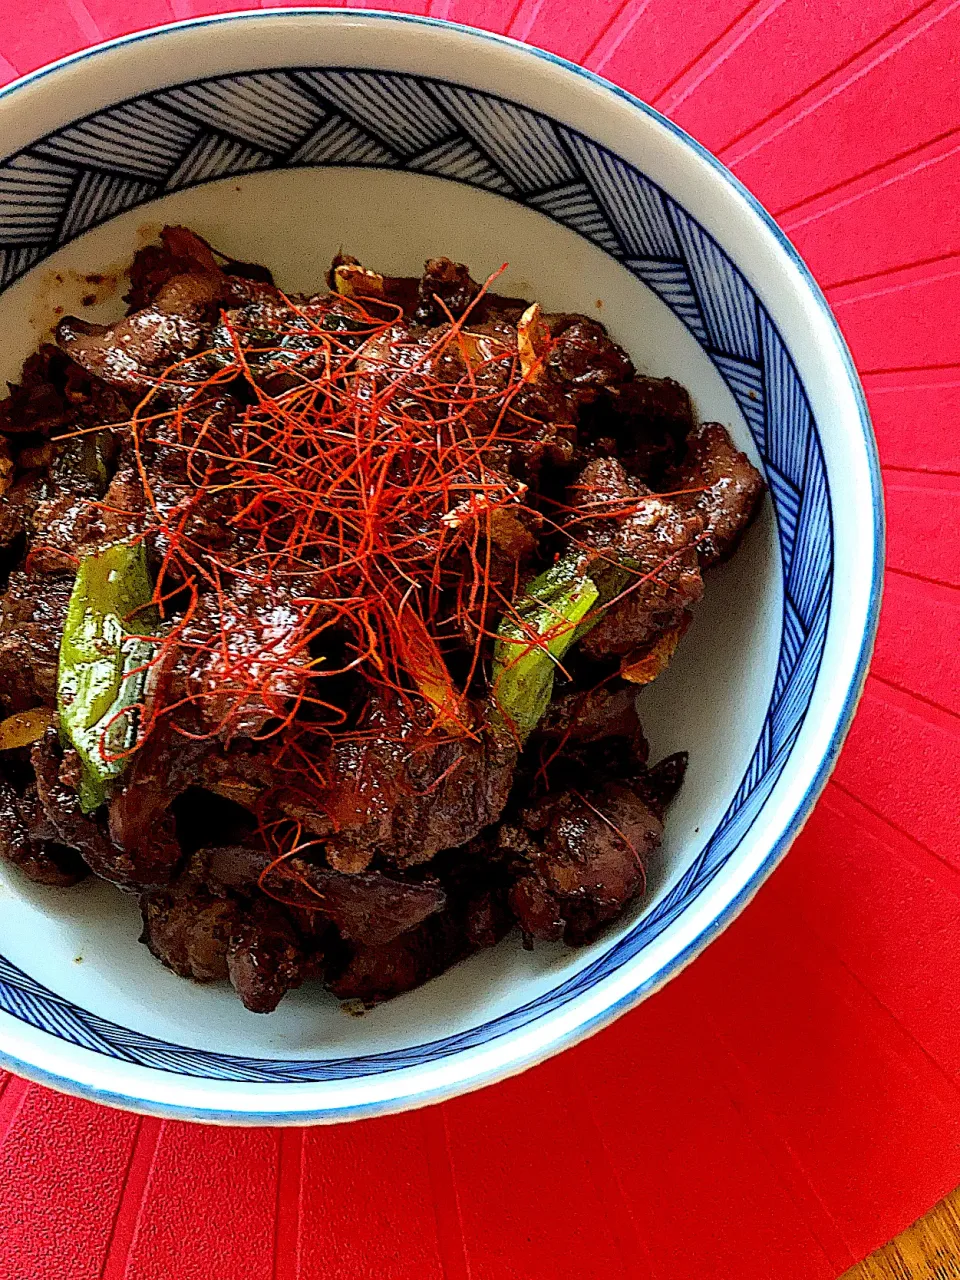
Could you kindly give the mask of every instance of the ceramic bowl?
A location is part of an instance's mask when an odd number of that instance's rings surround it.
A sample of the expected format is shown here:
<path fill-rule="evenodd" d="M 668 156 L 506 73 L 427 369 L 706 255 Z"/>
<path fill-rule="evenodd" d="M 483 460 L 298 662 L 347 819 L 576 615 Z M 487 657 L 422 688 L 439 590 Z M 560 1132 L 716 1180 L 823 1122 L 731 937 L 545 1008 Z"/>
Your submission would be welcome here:
<path fill-rule="evenodd" d="M 546 946 L 526 954 L 514 936 L 416 991 L 361 1017 L 349 1017 L 319 988 L 296 991 L 268 1018 L 246 1012 L 227 988 L 190 985 L 161 967 L 139 943 L 136 902 L 97 882 L 63 892 L 32 886 L 5 869 L 0 887 L 0 1049 L 11 1070 L 90 1098 L 161 1115 L 248 1125 L 336 1121 L 422 1105 L 508 1076 L 596 1030 L 661 986 L 715 937 L 756 891 L 801 827 L 836 758 L 864 678 L 876 624 L 882 557 L 882 508 L 873 437 L 857 376 L 827 304 L 794 250 L 756 201 L 697 143 L 637 99 L 569 63 L 504 39 L 431 20 L 374 13 L 291 9 L 208 18 L 143 33 L 74 56 L 6 88 L 0 96 L 0 373 L 12 379 L 61 306 L 74 311 L 93 290 L 92 320 L 119 315 L 118 271 L 163 222 L 187 223 L 233 257 L 269 263 L 284 288 L 313 290 L 340 246 L 388 273 L 417 273 L 426 257 L 442 254 L 467 262 L 481 278 L 506 261 L 500 290 L 600 317 L 646 373 L 675 377 L 692 391 L 700 418 L 724 421 L 766 474 L 770 498 L 738 557 L 711 577 L 703 606 L 670 671 L 640 696 L 654 756 L 685 747 L 691 763 L 646 900 L 606 936 L 582 951 Z"/>

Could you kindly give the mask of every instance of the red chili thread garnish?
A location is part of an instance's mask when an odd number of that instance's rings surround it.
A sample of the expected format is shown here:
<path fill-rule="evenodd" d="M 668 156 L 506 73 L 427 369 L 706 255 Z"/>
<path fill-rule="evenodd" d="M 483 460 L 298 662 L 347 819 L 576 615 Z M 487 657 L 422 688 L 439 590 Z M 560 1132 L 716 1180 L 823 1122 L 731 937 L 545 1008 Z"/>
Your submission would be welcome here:
<path fill-rule="evenodd" d="M 493 447 L 527 434 L 526 423 L 510 416 L 510 405 L 525 381 L 517 352 L 491 338 L 483 359 L 469 356 L 477 344 L 463 339 L 470 312 L 430 339 L 412 343 L 393 309 L 337 298 L 319 305 L 291 306 L 283 329 L 267 342 L 232 316 L 221 315 L 220 367 L 212 368 L 209 351 L 167 369 L 133 415 L 134 454 L 149 513 L 144 534 L 164 551 L 154 599 L 163 614 L 190 596 L 184 612 L 156 637 L 156 667 L 176 666 L 178 697 L 157 689 L 150 724 L 164 714 L 186 735 L 228 738 L 261 720 L 256 736 L 289 730 L 305 711 L 310 732 L 344 733 L 343 716 L 318 692 L 323 680 L 361 666 L 367 678 L 405 699 L 418 693 L 433 710 L 436 732 L 470 736 L 474 731 L 464 692 L 479 667 L 484 628 L 475 628 L 468 678 L 459 690 L 449 675 L 444 655 L 461 640 L 466 614 L 489 595 L 490 512 L 522 507 L 526 487 L 488 462 Z M 238 413 L 220 393 L 240 379 L 252 404 Z M 180 401 L 169 414 L 156 412 L 156 397 L 175 393 Z M 350 325 L 347 333 L 325 322 L 332 316 Z"/>
<path fill-rule="evenodd" d="M 269 335 L 238 312 L 220 314 L 219 345 L 167 368 L 130 420 L 135 467 L 144 491 L 146 517 L 141 535 L 162 555 L 153 598 L 161 617 L 139 725 L 140 743 L 162 717 L 188 739 L 270 738 L 274 770 L 313 797 L 329 784 L 324 757 L 332 742 L 390 737 L 389 728 L 365 726 L 362 712 L 349 715 L 324 686 L 356 671 L 399 703 L 429 708 L 433 738 L 470 739 L 483 730 L 469 698 L 500 616 L 516 616 L 519 561 L 508 584 L 493 579 L 494 523 L 502 512 L 564 531 L 576 545 L 575 527 L 586 519 L 629 516 L 657 494 L 630 500 L 598 498 L 574 509 L 555 502 L 555 519 L 527 505 L 527 486 L 495 463 L 505 447 L 528 445 L 545 426 L 514 403 L 550 353 L 524 375 L 517 348 L 495 335 L 470 332 L 471 313 L 497 276 L 495 272 L 465 315 L 422 338 L 411 339 L 399 309 L 381 301 L 329 298 L 299 305 L 285 298 Z M 306 846 L 299 825 L 285 820 L 261 834 L 276 857 L 260 880 Z M 529 646 L 545 648 L 554 635 L 526 627 Z M 618 601 L 656 574 L 656 569 L 629 584 Z M 456 682 L 447 659 L 459 650 Z"/>

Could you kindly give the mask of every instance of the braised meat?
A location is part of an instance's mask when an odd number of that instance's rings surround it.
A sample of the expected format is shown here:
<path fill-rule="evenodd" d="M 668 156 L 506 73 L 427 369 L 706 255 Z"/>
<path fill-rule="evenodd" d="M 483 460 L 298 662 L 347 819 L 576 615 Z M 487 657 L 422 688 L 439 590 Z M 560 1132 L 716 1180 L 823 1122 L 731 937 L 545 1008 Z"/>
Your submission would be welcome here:
<path fill-rule="evenodd" d="M 261 899 L 252 902 L 241 915 L 231 935 L 226 955 L 227 972 L 231 983 L 246 1008 L 255 1013 L 272 1013 L 286 992 L 299 986 L 316 970 L 305 953 L 295 927 L 281 907 L 275 903 Z"/>
<path fill-rule="evenodd" d="M 303 781 L 280 799 L 282 811 L 302 822 L 311 835 L 325 837 L 327 857 L 332 866 L 349 873 L 363 870 L 377 854 L 403 867 L 428 861 L 441 850 L 462 845 L 499 817 L 509 793 L 517 751 L 509 736 L 495 728 L 482 729 L 475 737 L 449 738 L 425 736 L 432 717 L 422 699 L 373 696 L 361 723 L 364 735 L 360 740 L 336 744 L 325 763 L 327 786 L 309 789 Z"/>
<path fill-rule="evenodd" d="M 261 849 L 245 846 L 223 846 L 203 850 L 206 882 L 250 894 L 267 884 L 287 895 L 296 894 L 302 910 L 314 912 L 336 925 L 342 938 L 367 945 L 385 944 L 445 907 L 446 896 L 438 881 L 431 878 L 419 881 L 403 880 L 377 872 L 345 874 L 300 857 L 289 859 L 273 869 L 271 856 Z"/>
<path fill-rule="evenodd" d="M 172 279 L 187 276 L 218 279 L 222 273 L 217 257 L 207 243 L 186 228 L 177 226 L 167 226 L 161 231 L 159 244 L 149 244 L 142 247 L 135 253 L 129 272 L 130 288 L 125 298 L 131 313 L 140 312 L 154 302 L 161 291 Z M 272 284 L 272 278 L 265 268 L 259 268 L 261 278 Z"/>
<path fill-rule="evenodd" d="M 328 985 L 333 994 L 344 1000 L 357 1000 L 369 1006 L 397 996 L 415 988 L 441 973 L 473 950 L 467 939 L 461 922 L 451 915 L 443 914 L 429 919 L 416 928 L 383 945 L 348 947 L 345 959 L 335 970 Z"/>
<path fill-rule="evenodd" d="M 708 567 L 729 558 L 756 514 L 764 489 L 763 479 L 746 456 L 735 448 L 726 429 L 718 423 L 708 423 L 698 428 L 688 439 L 686 456 L 674 476 L 675 489 L 688 491 L 680 500 L 688 510 L 695 510 L 703 519 L 704 531 L 697 544 L 697 552 L 702 566 Z"/>
<path fill-rule="evenodd" d="M 0 858 L 14 865 L 30 879 L 41 884 L 64 887 L 77 883 L 88 875 L 88 868 L 77 850 L 57 842 L 58 832 L 48 820 L 40 803 L 34 786 L 21 798 L 7 782 L 0 784 Z"/>
<path fill-rule="evenodd" d="M 583 640 L 584 650 L 596 658 L 627 655 L 678 624 L 687 609 L 699 600 L 704 590 L 697 549 L 705 527 L 701 514 L 672 498 L 655 493 L 629 475 L 617 458 L 601 458 L 587 465 L 572 490 L 572 500 L 586 513 L 575 534 L 583 549 L 583 563 L 601 569 L 612 564 L 627 563 L 633 573 L 616 600 Z M 617 514 L 624 509 L 630 513 L 622 517 Z"/>
<path fill-rule="evenodd" d="M 54 345 L 45 344 L 25 361 L 19 384 L 9 386 L 9 397 L 0 404 L 0 428 L 7 437 L 29 433 L 44 437 L 56 433 L 71 420 L 72 412 L 66 393 L 68 360 Z"/>
<path fill-rule="evenodd" d="M 624 782 L 609 782 L 584 794 L 574 790 L 547 797 L 533 807 L 522 810 L 518 830 L 506 824 L 501 832 L 501 847 L 514 856 L 520 870 L 510 892 L 510 903 L 527 938 L 549 940 L 561 938 L 574 945 L 592 940 L 604 924 L 620 915 L 624 907 L 644 890 L 648 857 L 661 844 L 663 824 L 643 797 Z"/>
<path fill-rule="evenodd" d="M 32 748 L 31 761 L 35 772 L 37 793 L 47 822 L 61 844 L 76 850 L 96 874 L 122 888 L 136 890 L 169 882 L 182 855 L 180 847 L 173 837 L 169 821 L 157 828 L 144 830 L 140 841 L 128 848 L 114 842 L 102 814 L 84 814 L 76 788 L 79 763 L 76 753 L 70 749 L 62 750 L 55 730 L 50 728 Z"/>
<path fill-rule="evenodd" d="M 628 355 L 611 340 L 602 325 L 586 317 L 573 314 L 560 314 L 543 318 L 553 341 L 546 362 L 546 369 L 550 377 L 563 387 L 579 408 L 592 402 L 602 391 L 621 387 L 630 381 L 634 371 Z"/>
<path fill-rule="evenodd" d="M 230 982 L 247 1010 L 263 1013 L 310 979 L 339 997 L 372 1005 L 410 990 L 518 928 L 524 944 L 589 944 L 641 898 L 670 803 L 684 780 L 686 753 L 651 764 L 634 693 L 670 663 L 704 590 L 704 571 L 732 554 L 762 501 L 763 479 L 719 424 L 697 426 L 689 394 L 674 381 L 643 376 L 598 320 L 498 294 L 450 258 L 428 259 L 421 277 L 389 277 L 339 253 L 319 293 L 281 292 L 266 267 L 229 259 L 188 228 L 171 226 L 132 259 L 127 314 L 105 325 L 66 315 L 0 404 L 0 859 L 34 882 L 66 888 L 91 872 L 140 899 L 144 944 L 172 972 L 201 983 Z"/>
<path fill-rule="evenodd" d="M 556 699 L 536 732 L 525 787 L 518 787 L 497 836 L 497 847 L 514 874 L 508 898 L 526 941 L 563 939 L 572 946 L 590 941 L 644 891 L 648 861 L 661 842 L 665 810 L 682 783 L 687 761 L 686 754 L 668 757 L 649 769 L 648 748 L 637 716 L 635 691 L 625 687 L 612 691 L 604 687 L 583 693 L 571 693 Z"/>
<path fill-rule="evenodd" d="M 144 929 L 142 939 L 154 955 L 177 974 L 205 983 L 228 978 L 245 1007 L 256 1013 L 273 1012 L 283 995 L 317 972 L 317 964 L 285 910 L 274 901 L 243 898 L 208 888 L 197 865 L 192 865 L 171 888 L 154 890 L 140 898 Z"/>
<path fill-rule="evenodd" d="M 90 375 L 112 385 L 138 392 L 147 391 L 157 378 L 180 357 L 193 353 L 200 347 L 207 332 L 206 324 L 220 295 L 220 282 L 216 276 L 198 275 L 173 276 L 147 306 L 112 325 L 95 324 L 68 316 L 58 324 L 57 337 L 60 347 Z"/>
<path fill-rule="evenodd" d="M 538 728 L 538 740 L 550 754 L 559 755 L 564 763 L 572 759 L 588 757 L 594 769 L 611 752 L 617 759 L 616 773 L 625 765 L 630 768 L 646 765 L 649 751 L 637 710 L 635 690 L 626 685 L 613 690 L 608 686 L 602 685 L 597 688 L 563 694 L 555 697 Z"/>
<path fill-rule="evenodd" d="M 202 886 L 187 882 L 178 889 L 157 890 L 141 899 L 144 928 L 142 939 L 154 955 L 177 974 L 201 982 L 217 981 L 228 977 L 227 954 L 231 936 L 238 923 L 238 911 L 235 903 L 223 897 L 216 897 Z"/>
<path fill-rule="evenodd" d="M 445 905 L 414 926 L 380 943 L 351 942 L 332 956 L 328 984 L 335 995 L 373 1005 L 415 988 L 472 953 L 495 945 L 508 934 L 516 922 L 507 901 L 507 872 L 493 850 L 493 827 L 463 849 L 444 854 L 433 864 L 445 888 Z"/>
<path fill-rule="evenodd" d="M 20 711 L 39 704 L 55 706 L 58 656 L 67 606 L 73 583 L 68 577 L 49 577 L 41 580 L 42 584 L 19 568 L 10 575 L 7 590 L 0 601 L 0 697 L 9 712 Z"/>

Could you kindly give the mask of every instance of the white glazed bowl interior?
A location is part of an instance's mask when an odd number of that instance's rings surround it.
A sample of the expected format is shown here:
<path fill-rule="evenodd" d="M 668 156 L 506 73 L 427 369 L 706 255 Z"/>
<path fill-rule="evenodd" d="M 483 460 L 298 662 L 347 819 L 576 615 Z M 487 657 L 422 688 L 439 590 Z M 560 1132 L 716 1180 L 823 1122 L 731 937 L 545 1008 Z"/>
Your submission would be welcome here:
<path fill-rule="evenodd" d="M 526 954 L 515 936 L 414 992 L 360 1018 L 347 1016 L 319 987 L 304 987 L 267 1018 L 245 1012 L 228 987 L 189 985 L 161 967 L 139 943 L 136 902 L 95 881 L 65 892 L 36 887 L 0 870 L 0 1047 L 10 1068 L 99 1100 L 187 1118 L 256 1123 L 345 1119 L 413 1106 L 503 1077 L 585 1035 L 656 987 L 711 939 L 759 885 L 802 822 L 836 755 L 862 679 L 874 631 L 882 532 L 872 437 L 851 363 L 824 302 L 794 254 L 746 193 L 690 140 L 632 99 L 558 60 L 488 36 L 421 20 L 320 11 L 281 11 L 185 24 L 103 47 L 31 78 L 0 98 L 0 265 L 7 285 L 0 295 L 1 373 L 12 380 L 60 307 L 77 310 L 91 271 L 112 277 L 165 221 L 188 224 L 232 256 L 267 263 L 288 290 L 314 290 L 339 247 L 388 272 L 417 274 L 425 257 L 442 254 L 467 262 L 480 277 L 508 262 L 499 290 L 600 317 L 645 373 L 676 378 L 691 390 L 701 419 L 722 421 L 766 471 L 773 496 L 738 557 L 709 578 L 707 596 L 673 666 L 640 700 L 654 756 L 689 749 L 689 779 L 673 808 L 647 900 L 609 934 L 584 951 L 545 946 Z M 118 316 L 122 287 L 84 310 L 89 319 Z M 144 94 L 148 100 L 92 122 L 87 117 Z"/>

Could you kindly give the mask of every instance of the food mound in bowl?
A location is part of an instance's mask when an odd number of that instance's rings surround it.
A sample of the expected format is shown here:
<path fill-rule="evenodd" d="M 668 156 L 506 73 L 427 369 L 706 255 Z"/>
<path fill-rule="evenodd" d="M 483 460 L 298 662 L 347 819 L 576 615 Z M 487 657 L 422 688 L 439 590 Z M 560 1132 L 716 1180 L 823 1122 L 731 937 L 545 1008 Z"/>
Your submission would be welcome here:
<path fill-rule="evenodd" d="M 665 811 L 684 779 L 685 754 L 651 764 L 635 706 L 637 690 L 667 667 L 704 589 L 702 573 L 732 553 L 760 504 L 763 481 L 720 424 L 695 425 L 688 394 L 676 382 L 642 377 L 597 321 L 502 296 L 448 259 L 429 260 L 421 279 L 389 278 L 339 255 L 322 294 L 285 295 L 263 267 L 228 260 L 184 227 L 170 227 L 132 260 L 127 316 L 108 327 L 65 317 L 0 406 L 0 530 L 6 583 L 0 620 L 0 848 L 33 881 L 66 887 L 92 873 L 139 897 L 147 947 L 177 974 L 205 982 L 228 978 L 248 1010 L 267 1012 L 305 979 L 319 976 L 336 996 L 374 1003 L 415 987 L 518 926 L 523 939 L 588 943 L 644 892 L 647 861 L 661 841 Z"/>

